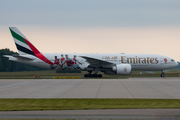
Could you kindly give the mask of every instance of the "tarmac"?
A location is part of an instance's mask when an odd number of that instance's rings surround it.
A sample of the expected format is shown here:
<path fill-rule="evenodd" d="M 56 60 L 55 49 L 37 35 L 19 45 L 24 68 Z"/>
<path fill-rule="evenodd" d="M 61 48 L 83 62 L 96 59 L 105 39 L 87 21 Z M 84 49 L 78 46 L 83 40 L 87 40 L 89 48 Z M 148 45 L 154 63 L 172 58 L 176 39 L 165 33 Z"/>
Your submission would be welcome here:
<path fill-rule="evenodd" d="M 150 120 L 179 120 L 180 118 L 180 109 L 108 109 L 104 110 L 65 110 L 37 111 L 0 111 L 0 119 L 63 119 L 82 120 L 102 120 L 100 119 L 107 120 Z"/>
<path fill-rule="evenodd" d="M 153 98 L 160 99 L 180 99 L 180 78 L 169 78 L 165 77 L 163 78 L 157 77 L 153 78 L 149 77 L 151 78 L 140 78 L 118 79 L 0 79 L 0 98 L 146 98 L 155 99 Z"/>
<path fill-rule="evenodd" d="M 170 78 L 166 77 L 164 78 L 160 78 L 154 77 L 156 78 L 140 78 L 118 79 L 0 79 L 0 98 L 147 98 L 154 99 L 152 98 L 161 99 L 180 99 L 180 78 Z M 180 109 L 107 109 L 105 110 L 64 110 L 42 111 L 0 111 L 0 119 L 63 119 L 86 120 L 97 120 L 101 119 L 106 120 L 133 119 L 138 119 L 157 120 L 161 119 L 165 120 L 174 119 L 172 120 L 180 119 Z"/>

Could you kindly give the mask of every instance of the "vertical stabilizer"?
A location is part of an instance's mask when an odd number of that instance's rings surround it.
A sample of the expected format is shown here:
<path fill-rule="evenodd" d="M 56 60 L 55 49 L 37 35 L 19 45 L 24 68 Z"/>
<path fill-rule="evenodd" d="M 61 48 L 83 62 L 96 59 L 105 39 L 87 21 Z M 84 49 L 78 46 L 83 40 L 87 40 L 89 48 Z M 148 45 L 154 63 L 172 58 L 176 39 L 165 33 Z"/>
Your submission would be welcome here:
<path fill-rule="evenodd" d="M 35 56 L 35 55 L 29 46 L 26 41 L 28 41 L 29 42 L 27 38 L 15 27 L 9 27 L 10 30 L 14 40 L 16 46 L 20 55 L 27 54 L 29 54 Z"/>
<path fill-rule="evenodd" d="M 19 55 L 25 55 L 27 54 L 32 55 L 51 65 L 54 64 L 49 60 L 44 56 L 44 55 L 40 53 L 36 47 L 32 44 L 31 43 L 16 27 L 9 27 L 10 30 L 13 37 L 14 41 L 19 53 Z"/>

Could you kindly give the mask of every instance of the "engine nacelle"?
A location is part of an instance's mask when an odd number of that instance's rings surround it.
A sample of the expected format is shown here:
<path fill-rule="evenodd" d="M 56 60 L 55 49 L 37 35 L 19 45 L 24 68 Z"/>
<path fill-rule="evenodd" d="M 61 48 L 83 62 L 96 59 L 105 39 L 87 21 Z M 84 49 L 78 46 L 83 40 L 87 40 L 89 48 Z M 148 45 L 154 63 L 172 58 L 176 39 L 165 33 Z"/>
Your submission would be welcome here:
<path fill-rule="evenodd" d="M 129 64 L 119 64 L 115 66 L 111 69 L 115 72 L 117 73 L 115 74 L 122 75 L 130 75 L 131 73 L 131 65 Z"/>

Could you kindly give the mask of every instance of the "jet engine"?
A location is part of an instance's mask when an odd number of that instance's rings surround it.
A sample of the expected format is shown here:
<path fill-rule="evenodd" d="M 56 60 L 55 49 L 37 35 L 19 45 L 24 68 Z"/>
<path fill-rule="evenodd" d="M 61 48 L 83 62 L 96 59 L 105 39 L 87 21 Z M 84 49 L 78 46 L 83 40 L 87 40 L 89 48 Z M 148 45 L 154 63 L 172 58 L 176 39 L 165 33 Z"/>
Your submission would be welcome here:
<path fill-rule="evenodd" d="M 113 72 L 114 72 L 119 75 L 130 75 L 131 73 L 131 65 L 129 64 L 119 64 L 117 65 L 112 68 Z"/>

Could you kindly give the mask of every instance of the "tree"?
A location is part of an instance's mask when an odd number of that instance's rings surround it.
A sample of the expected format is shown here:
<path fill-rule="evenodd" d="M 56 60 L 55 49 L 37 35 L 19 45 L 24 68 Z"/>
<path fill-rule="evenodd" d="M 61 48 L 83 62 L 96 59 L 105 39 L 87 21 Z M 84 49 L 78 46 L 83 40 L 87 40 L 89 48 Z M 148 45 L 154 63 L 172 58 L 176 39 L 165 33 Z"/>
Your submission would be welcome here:
<path fill-rule="evenodd" d="M 28 65 L 22 63 L 12 62 L 14 61 L 9 61 L 8 58 L 2 56 L 5 55 L 18 55 L 18 53 L 16 52 L 10 51 L 10 50 L 6 48 L 4 49 L 0 49 L 0 72 L 7 72 L 22 71 L 32 71 L 47 70 L 42 68 L 41 68 Z"/>

